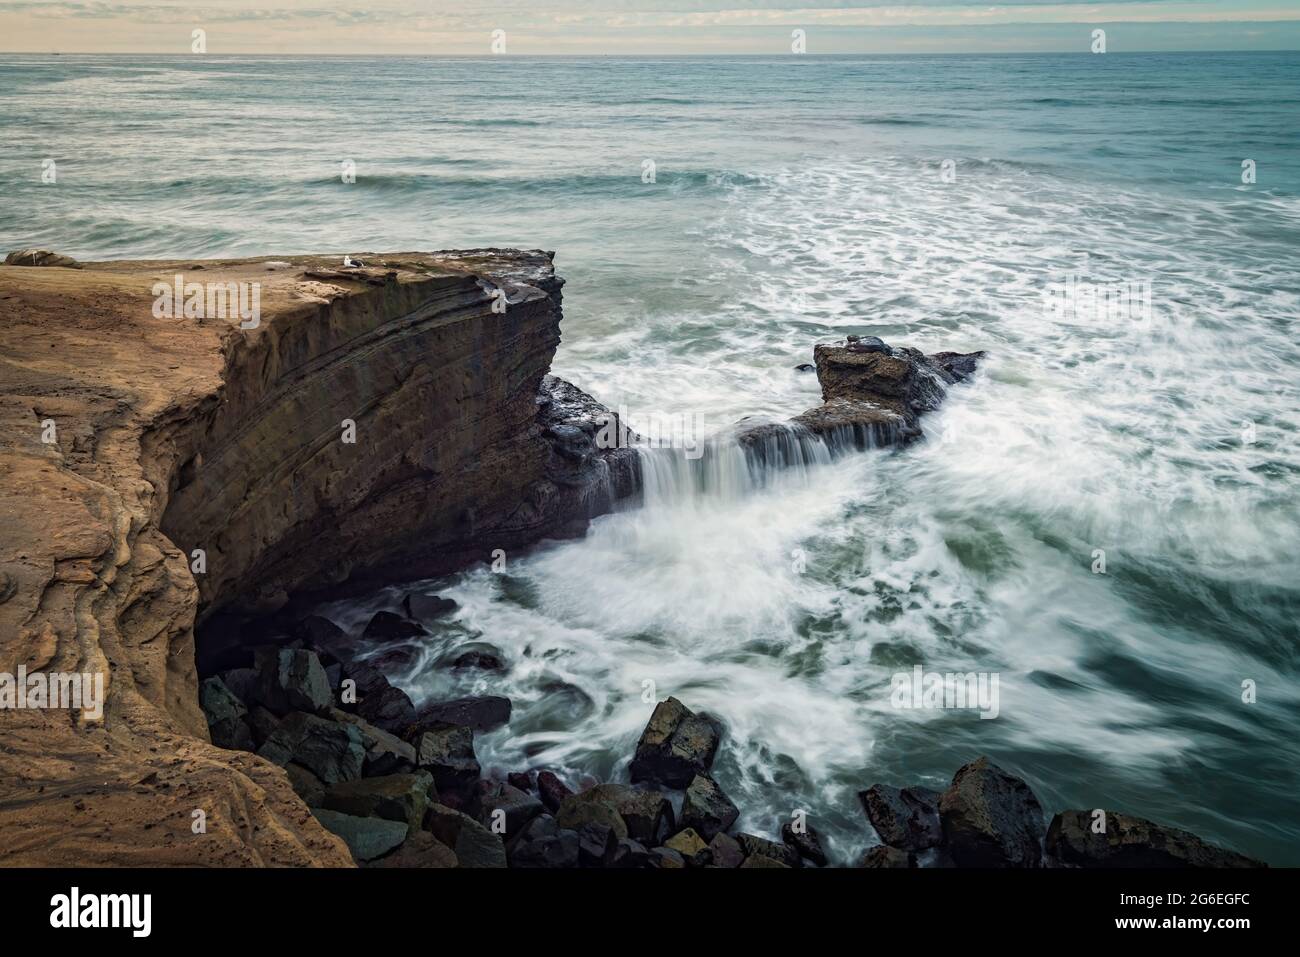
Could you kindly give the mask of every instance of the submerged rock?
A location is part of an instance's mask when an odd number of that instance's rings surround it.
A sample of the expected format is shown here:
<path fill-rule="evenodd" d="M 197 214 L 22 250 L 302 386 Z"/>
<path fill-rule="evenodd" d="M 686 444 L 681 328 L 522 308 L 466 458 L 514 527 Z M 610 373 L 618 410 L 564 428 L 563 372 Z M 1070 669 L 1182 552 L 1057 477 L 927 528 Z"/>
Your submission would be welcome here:
<path fill-rule="evenodd" d="M 939 792 L 919 787 L 899 788 L 876 784 L 857 795 L 873 827 L 884 844 L 905 849 L 920 850 L 938 846 L 944 838 L 938 810 Z"/>
<path fill-rule="evenodd" d="M 1042 845 L 1045 834 L 1042 807 L 1030 788 L 1023 780 L 997 767 L 985 756 L 958 770 L 949 789 L 942 795 L 939 804 L 945 846 L 956 864 L 963 867 L 1039 867 L 1042 860 Z"/>
<path fill-rule="evenodd" d="M 1212 845 L 1190 832 L 1157 824 L 1139 817 L 1108 811 L 1104 812 L 1104 833 L 1094 832 L 1094 812 L 1085 810 L 1068 810 L 1055 815 L 1046 834 L 1046 852 L 1066 866 L 1085 868 L 1250 868 L 1268 866 L 1243 855 Z"/>

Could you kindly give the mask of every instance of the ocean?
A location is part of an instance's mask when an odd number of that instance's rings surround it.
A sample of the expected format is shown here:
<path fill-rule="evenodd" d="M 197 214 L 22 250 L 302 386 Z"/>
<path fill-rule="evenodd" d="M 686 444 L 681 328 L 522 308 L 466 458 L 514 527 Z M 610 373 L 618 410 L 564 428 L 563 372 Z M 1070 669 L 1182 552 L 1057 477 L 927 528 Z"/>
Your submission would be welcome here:
<path fill-rule="evenodd" d="M 565 280 L 563 340 L 553 369 L 632 419 L 722 436 L 745 415 L 784 419 L 819 404 L 816 376 L 796 370 L 817 343 L 857 333 L 927 350 L 988 351 L 977 376 L 923 422 L 928 438 L 904 450 L 865 452 L 781 474 L 681 477 L 661 451 L 648 453 L 646 505 L 597 519 L 589 534 L 428 584 L 461 604 L 399 683 L 418 700 L 489 691 L 513 698 L 512 724 L 477 739 L 485 769 L 551 768 L 576 781 L 621 777 L 655 698 L 673 695 L 727 725 L 715 777 L 742 810 L 740 828 L 769 835 L 802 809 L 843 864 L 873 842 L 855 793 L 873 783 L 943 785 L 980 753 L 1028 779 L 1047 810 L 1107 807 L 1184 828 L 1276 865 L 1300 865 L 1300 143 L 1300 53 L 678 58 L 364 58 L 0 56 L 0 247 L 46 246 L 81 259 L 241 256 L 505 246 L 552 249 Z M 902 710 L 890 700 L 894 675 L 928 672 L 998 675 L 997 718 L 968 709 Z M 492 646 L 509 662 L 507 674 L 467 675 L 437 666 L 469 644 Z M 402 593 L 393 589 L 326 609 L 353 628 Z"/>

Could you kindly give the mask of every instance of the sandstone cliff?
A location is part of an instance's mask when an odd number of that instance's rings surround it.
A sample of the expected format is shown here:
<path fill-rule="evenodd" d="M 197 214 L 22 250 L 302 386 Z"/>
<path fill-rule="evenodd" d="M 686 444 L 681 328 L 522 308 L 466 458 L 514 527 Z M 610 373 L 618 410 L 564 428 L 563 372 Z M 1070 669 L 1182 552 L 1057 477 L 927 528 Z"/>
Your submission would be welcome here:
<path fill-rule="evenodd" d="M 0 267 L 0 668 L 104 673 L 107 703 L 102 721 L 88 721 L 65 710 L 0 710 L 0 864 L 351 864 L 342 841 L 322 829 L 291 789 L 282 770 L 250 754 L 214 748 L 198 703 L 195 622 L 217 611 L 266 613 L 293 595 L 393 575 L 434 574 L 554 535 L 571 534 L 636 486 L 635 453 L 592 448 L 582 427 L 600 407 L 575 388 L 546 375 L 559 338 L 560 286 L 548 254 L 480 249 L 457 253 L 363 255 L 360 268 L 341 268 L 342 256 L 265 260 L 85 263 L 73 268 Z M 179 277 L 185 282 L 258 284 L 260 316 L 158 318 L 155 284 Z M 196 811 L 204 813 L 207 833 L 193 833 Z"/>

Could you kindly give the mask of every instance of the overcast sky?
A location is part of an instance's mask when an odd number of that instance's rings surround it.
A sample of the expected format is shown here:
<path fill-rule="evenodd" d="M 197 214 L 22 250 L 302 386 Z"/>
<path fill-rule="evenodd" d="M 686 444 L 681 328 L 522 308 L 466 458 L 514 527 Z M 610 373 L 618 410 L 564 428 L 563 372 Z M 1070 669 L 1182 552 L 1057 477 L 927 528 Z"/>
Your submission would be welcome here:
<path fill-rule="evenodd" d="M 1088 51 L 1093 28 L 1106 29 L 1108 52 L 1155 50 L 1300 50 L 1300 0 L 1104 0 L 1100 2 L 964 2 L 960 0 L 903 0 L 895 4 L 837 0 L 553 0 L 356 0 L 352 5 L 309 0 L 0 0 L 0 50 L 11 52 L 127 52 L 190 53 L 192 30 L 204 29 L 208 53 L 487 55 L 494 30 L 505 30 L 506 54 L 789 54 L 792 30 L 803 29 L 808 53 Z"/>

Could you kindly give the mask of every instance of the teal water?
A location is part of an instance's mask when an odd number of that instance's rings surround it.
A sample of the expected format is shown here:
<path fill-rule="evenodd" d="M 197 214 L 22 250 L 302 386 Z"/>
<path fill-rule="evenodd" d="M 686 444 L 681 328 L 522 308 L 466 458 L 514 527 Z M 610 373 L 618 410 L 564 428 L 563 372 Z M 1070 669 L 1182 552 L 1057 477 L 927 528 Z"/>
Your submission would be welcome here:
<path fill-rule="evenodd" d="M 1300 344 L 1300 54 L 1009 56 L 572 59 L 367 59 L 0 57 L 0 248 L 44 244 L 80 258 L 171 257 L 512 245 L 556 249 L 567 314 L 555 370 L 637 419 L 697 416 L 715 434 L 745 415 L 788 416 L 818 403 L 816 381 L 794 370 L 818 340 L 863 333 L 928 349 L 989 350 L 977 381 L 954 391 L 913 449 L 855 456 L 766 482 L 686 487 L 659 471 L 647 507 L 599 519 L 587 539 L 510 557 L 504 575 L 480 567 L 430 586 L 462 603 L 403 682 L 416 697 L 499 690 L 516 701 L 511 728 L 479 739 L 485 766 L 546 766 L 601 778 L 621 775 L 649 711 L 643 684 L 721 716 L 729 731 L 715 770 L 751 830 L 770 834 L 801 808 L 846 863 L 871 841 L 853 793 L 875 781 L 939 785 L 980 752 L 1030 778 L 1047 809 L 1112 807 L 1184 827 L 1276 864 L 1300 865 L 1300 558 Z M 901 711 L 891 706 L 890 679 L 918 663 L 932 671 L 997 672 L 1002 696 L 996 720 L 968 711 Z M 1052 315 L 1042 294 L 1073 274 L 1096 284 L 1149 282 L 1149 316 Z M 506 676 L 457 676 L 435 665 L 469 641 L 494 645 L 512 665 Z M 393 595 L 332 609 L 353 627 Z M 43 159 L 56 161 L 57 183 L 41 183 Z M 340 182 L 340 162 L 355 161 L 356 183 Z M 1255 161 L 1256 183 L 1241 182 L 1244 159 Z M 1255 682 L 1257 701 L 1242 703 L 1242 681 Z M 1092 573 L 1097 548 L 1106 551 L 1106 574 Z"/>

